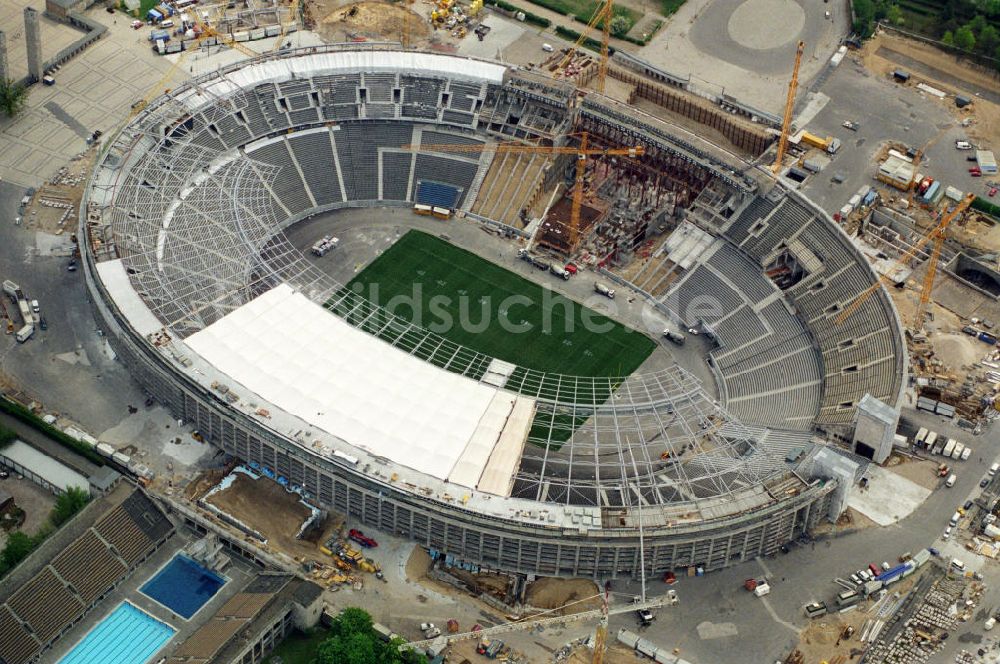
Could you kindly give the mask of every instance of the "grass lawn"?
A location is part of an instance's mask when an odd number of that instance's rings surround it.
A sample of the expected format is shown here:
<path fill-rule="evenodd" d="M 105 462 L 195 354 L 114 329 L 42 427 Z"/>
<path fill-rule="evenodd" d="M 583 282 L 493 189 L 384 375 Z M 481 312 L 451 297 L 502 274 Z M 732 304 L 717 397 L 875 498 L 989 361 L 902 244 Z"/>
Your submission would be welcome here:
<path fill-rule="evenodd" d="M 583 24 L 588 24 L 599 7 L 603 4 L 602 0 L 528 0 L 533 3 L 561 14 L 574 17 Z M 636 23 L 643 17 L 643 13 L 628 7 L 617 5 L 613 9 L 614 16 L 623 16 L 628 19 L 630 27 Z"/>
<path fill-rule="evenodd" d="M 348 287 L 364 286 L 361 294 L 383 307 L 397 296 L 413 297 L 414 305 L 397 307 L 395 314 L 434 331 L 449 340 L 485 354 L 537 371 L 587 376 L 613 377 L 629 375 L 650 355 L 656 344 L 646 336 L 637 332 L 501 267 L 429 234 L 410 230 L 351 281 Z M 500 325 L 501 316 L 511 324 L 531 328 L 525 332 L 512 332 Z M 459 325 L 461 318 L 468 319 L 472 325 Z M 455 321 L 452 325 L 437 325 L 447 320 Z M 377 293 L 371 290 L 372 284 L 377 284 Z"/>
<path fill-rule="evenodd" d="M 264 664 L 272 664 L 278 660 L 279 656 L 282 664 L 308 664 L 313 660 L 317 647 L 330 636 L 325 628 L 316 628 L 307 634 L 297 630 L 293 631 L 264 661 Z"/>
<path fill-rule="evenodd" d="M 661 7 L 661 13 L 665 16 L 669 17 L 673 14 L 684 4 L 685 0 L 662 0 Z"/>

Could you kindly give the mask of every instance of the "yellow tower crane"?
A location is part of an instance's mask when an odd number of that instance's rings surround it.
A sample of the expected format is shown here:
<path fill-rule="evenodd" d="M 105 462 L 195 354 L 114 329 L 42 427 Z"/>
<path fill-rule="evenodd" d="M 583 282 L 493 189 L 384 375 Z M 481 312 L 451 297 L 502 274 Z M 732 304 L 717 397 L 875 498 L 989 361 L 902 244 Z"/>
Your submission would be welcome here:
<path fill-rule="evenodd" d="M 930 299 L 937 268 L 937 264 L 945 236 L 945 232 L 951 222 L 964 212 L 976 198 L 975 194 L 970 193 L 958 203 L 954 209 L 944 215 L 936 226 L 916 243 L 896 261 L 896 265 L 904 266 L 917 255 L 930 241 L 934 242 L 913 323 L 915 329 L 922 328 L 925 308 Z M 883 276 L 857 296 L 835 319 L 836 324 L 840 324 L 856 311 L 882 286 L 882 281 L 887 277 Z"/>
<path fill-rule="evenodd" d="M 609 52 L 610 30 L 614 7 L 613 0 L 604 0 L 604 2 L 599 6 L 573 46 L 559 63 L 553 73 L 556 74 L 562 71 L 570 62 L 577 51 L 581 48 L 597 25 L 601 24 L 602 34 L 600 56 L 598 66 L 598 74 L 595 89 L 603 94 L 605 90 L 605 83 L 608 66 Z"/>
<path fill-rule="evenodd" d="M 576 247 L 580 228 L 580 218 L 583 200 L 585 167 L 588 156 L 622 156 L 634 158 L 646 154 L 643 145 L 624 148 L 592 148 L 588 146 L 588 133 L 584 132 L 577 134 L 569 134 L 570 137 L 577 137 L 580 143 L 578 147 L 568 146 L 557 147 L 551 146 L 538 146 L 509 142 L 492 145 L 482 144 L 465 145 L 451 144 L 442 144 L 404 145 L 401 149 L 417 152 L 474 153 L 490 152 L 510 154 L 537 154 L 560 155 L 576 155 L 575 184 L 573 192 L 568 244 L 570 252 Z"/>
<path fill-rule="evenodd" d="M 945 232 L 952 221 L 960 216 L 972 203 L 976 198 L 975 194 L 970 193 L 949 213 L 945 214 L 939 223 L 927 237 L 933 240 L 933 247 L 927 263 L 927 269 L 922 285 L 920 297 L 914 316 L 913 329 L 922 329 L 925 319 L 926 308 L 931 297 L 939 259 L 945 238 Z"/>
<path fill-rule="evenodd" d="M 775 161 L 772 167 L 772 172 L 777 174 L 781 167 L 787 146 L 788 136 L 790 129 L 795 98 L 798 85 L 798 74 L 805 45 L 805 42 L 800 40 L 797 45 L 796 53 L 792 75 L 789 85 L 779 141 Z"/>

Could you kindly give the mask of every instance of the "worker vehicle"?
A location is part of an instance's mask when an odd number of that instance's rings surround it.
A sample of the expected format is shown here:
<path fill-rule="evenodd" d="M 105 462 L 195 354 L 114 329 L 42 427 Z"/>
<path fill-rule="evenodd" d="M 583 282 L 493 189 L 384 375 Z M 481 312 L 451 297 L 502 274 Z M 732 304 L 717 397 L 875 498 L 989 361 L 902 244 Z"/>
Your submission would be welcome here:
<path fill-rule="evenodd" d="M 965 449 L 965 445 L 957 441 L 952 454 L 952 459 L 960 459 L 962 454 Z"/>
<path fill-rule="evenodd" d="M 942 450 L 942 455 L 946 457 L 951 457 L 956 445 L 956 441 L 950 437 Z"/>
<path fill-rule="evenodd" d="M 926 446 L 929 450 L 932 449 L 937 441 L 938 435 L 935 431 L 929 431 L 925 440 Z"/>
<path fill-rule="evenodd" d="M 325 236 L 311 247 L 311 252 L 320 258 L 330 251 L 336 248 L 339 244 L 339 238 L 329 236 Z"/>
<path fill-rule="evenodd" d="M 957 475 L 953 473 L 948 478 L 946 482 L 946 487 L 950 488 L 954 486 L 957 480 Z"/>
<path fill-rule="evenodd" d="M 39 327 L 42 331 L 46 331 L 48 328 L 47 322 L 45 318 L 44 317 L 40 317 L 39 322 Z"/>
<path fill-rule="evenodd" d="M 965 461 L 971 456 L 972 452 L 972 448 L 967 446 L 962 452 L 960 456 L 960 460 Z"/>
<path fill-rule="evenodd" d="M 636 611 L 636 615 L 642 626 L 650 626 L 655 619 L 655 615 L 647 609 L 641 609 Z"/>
<path fill-rule="evenodd" d="M 848 129 L 853 131 L 857 131 L 859 127 L 858 124 L 849 120 L 845 120 L 842 124 L 842 126 Z M 827 12 L 827 18 L 829 18 L 829 12 Z"/>
<path fill-rule="evenodd" d="M 372 538 L 365 535 L 362 531 L 354 529 L 350 529 L 348 538 L 366 548 L 373 548 L 378 546 L 377 541 Z"/>
<path fill-rule="evenodd" d="M 956 140 L 955 144 L 955 148 L 963 151 L 972 150 L 974 146 L 970 142 L 963 140 Z"/>
<path fill-rule="evenodd" d="M 877 577 L 881 572 L 880 568 L 874 563 L 869 563 L 868 567 L 873 577 Z"/>
<path fill-rule="evenodd" d="M 615 295 L 615 290 L 608 287 L 603 284 L 595 282 L 595 292 L 604 296 L 610 299 L 614 299 Z"/>
<path fill-rule="evenodd" d="M 949 522 L 950 526 L 955 527 L 957 526 L 962 516 L 960 512 L 956 511 Z"/>
<path fill-rule="evenodd" d="M 915 437 L 915 444 L 919 446 L 925 443 L 928 431 L 925 427 L 921 427 Z"/>
<path fill-rule="evenodd" d="M 987 477 L 986 477 L 981 480 L 979 484 L 980 488 L 985 488 L 989 485 L 990 481 L 991 480 Z"/>
<path fill-rule="evenodd" d="M 863 581 L 862 580 L 858 575 L 857 573 L 854 573 L 850 575 L 850 577 L 851 581 L 857 585 L 862 585 Z"/>
<path fill-rule="evenodd" d="M 25 324 L 21 329 L 16 332 L 15 338 L 18 343 L 23 343 L 27 341 L 33 335 L 34 331 L 34 324 Z"/>
<path fill-rule="evenodd" d="M 40 307 L 39 303 L 37 299 L 33 299 L 30 303 L 31 308 L 32 312 L 37 313 L 41 312 L 40 311 Z"/>
<path fill-rule="evenodd" d="M 964 572 L 966 567 L 964 562 L 954 557 L 951 561 L 951 566 L 958 571 Z"/>
<path fill-rule="evenodd" d="M 666 329 L 661 334 L 671 342 L 679 346 L 683 346 L 685 342 L 686 338 L 683 334 Z"/>
<path fill-rule="evenodd" d="M 441 634 L 441 630 L 433 623 L 420 623 L 420 629 L 424 635 L 427 639 L 435 638 Z"/>
<path fill-rule="evenodd" d="M 578 267 L 573 263 L 567 263 L 564 268 L 566 271 L 572 275 L 578 274 Z"/>
<path fill-rule="evenodd" d="M 949 539 L 952 531 L 952 526 L 947 526 L 941 538 L 945 540 Z"/>
<path fill-rule="evenodd" d="M 995 476 L 1000 469 L 1000 463 L 994 463 L 989 467 L 988 475 L 991 477 Z"/>
<path fill-rule="evenodd" d="M 968 171 L 971 177 L 980 177 L 982 176 L 982 172 L 980 168 L 978 167 L 972 167 L 974 168 L 969 168 Z"/>
<path fill-rule="evenodd" d="M 571 274 L 565 269 L 555 264 L 553 264 L 548 268 L 552 274 L 565 280 L 569 280 Z"/>

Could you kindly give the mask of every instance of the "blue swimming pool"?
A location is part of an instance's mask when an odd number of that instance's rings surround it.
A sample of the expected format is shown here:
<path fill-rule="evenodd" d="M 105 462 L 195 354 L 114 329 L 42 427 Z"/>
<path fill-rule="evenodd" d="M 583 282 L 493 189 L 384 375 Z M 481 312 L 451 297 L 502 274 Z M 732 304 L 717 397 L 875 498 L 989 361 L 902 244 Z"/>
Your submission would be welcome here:
<path fill-rule="evenodd" d="M 99 623 L 66 655 L 60 660 L 58 664 L 144 664 L 155 655 L 172 636 L 175 631 L 172 627 L 155 619 L 127 602 L 123 602 L 110 614 Z"/>
<path fill-rule="evenodd" d="M 188 619 L 213 597 L 226 582 L 225 578 L 205 568 L 190 558 L 181 554 L 177 555 L 154 576 L 141 587 L 140 591 L 182 617 Z"/>

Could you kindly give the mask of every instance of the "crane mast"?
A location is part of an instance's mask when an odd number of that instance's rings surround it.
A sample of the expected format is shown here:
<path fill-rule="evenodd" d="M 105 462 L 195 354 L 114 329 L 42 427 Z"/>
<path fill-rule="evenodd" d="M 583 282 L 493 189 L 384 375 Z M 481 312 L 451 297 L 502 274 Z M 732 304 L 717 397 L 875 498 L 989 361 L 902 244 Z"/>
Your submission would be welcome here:
<path fill-rule="evenodd" d="M 795 60 L 791 79 L 789 85 L 780 136 L 775 161 L 772 167 L 772 172 L 777 174 L 781 167 L 787 147 L 788 135 L 790 130 L 796 92 L 798 85 L 798 74 L 805 45 L 804 41 L 800 40 L 797 45 Z"/>

